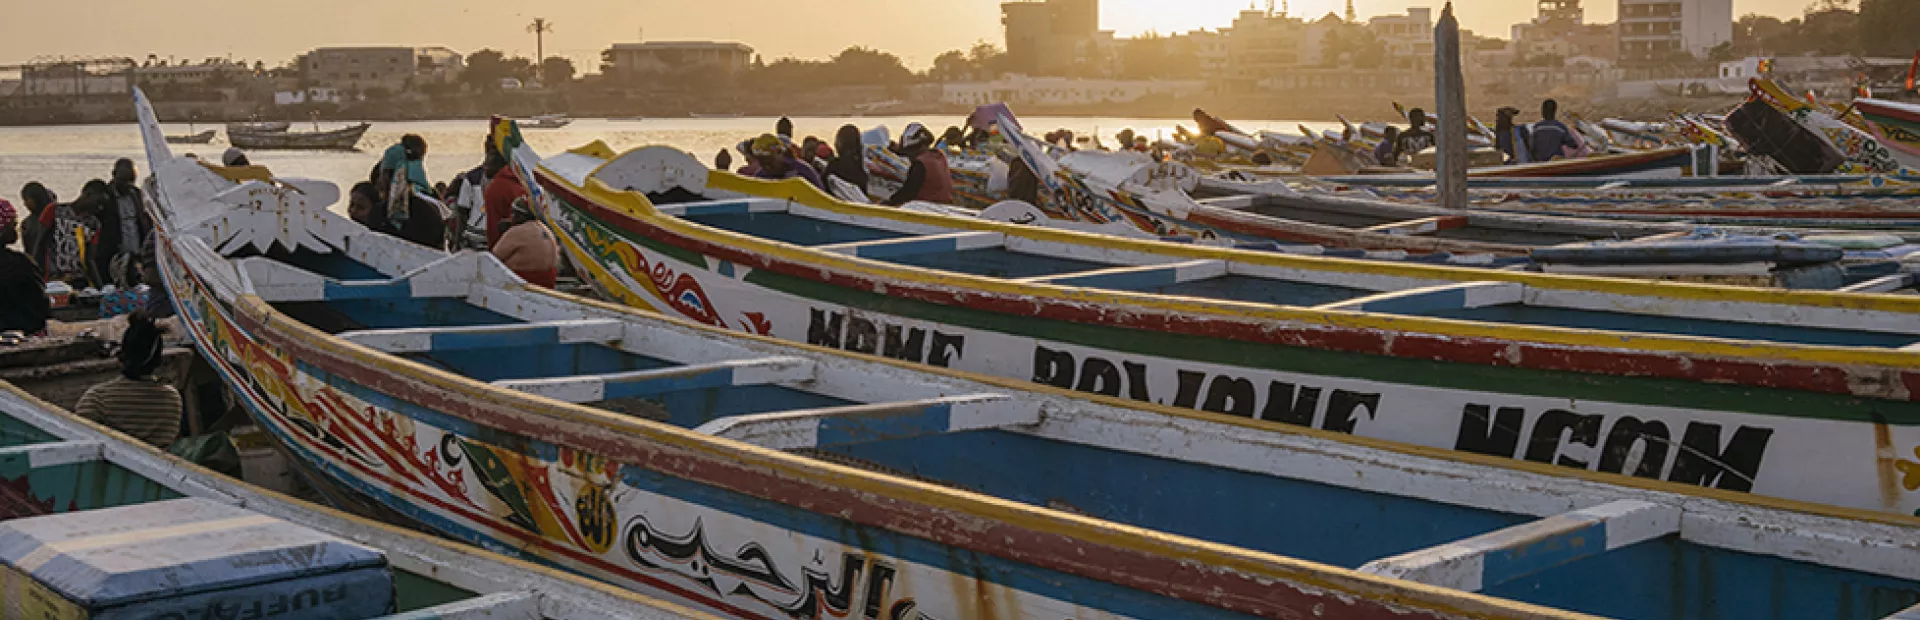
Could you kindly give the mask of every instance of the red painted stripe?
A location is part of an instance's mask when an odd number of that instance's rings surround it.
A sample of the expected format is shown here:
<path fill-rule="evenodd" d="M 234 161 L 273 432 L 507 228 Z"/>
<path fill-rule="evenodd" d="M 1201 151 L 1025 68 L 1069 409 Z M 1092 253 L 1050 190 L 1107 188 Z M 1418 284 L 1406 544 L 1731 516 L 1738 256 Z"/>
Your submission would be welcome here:
<path fill-rule="evenodd" d="M 886 290 L 888 296 L 1011 315 L 1278 345 L 1467 364 L 1640 377 L 1651 377 L 1852 395 L 1848 373 L 1843 368 L 1787 361 L 1771 362 L 1699 357 L 1684 354 L 1596 348 L 1409 332 L 1395 332 L 1328 325 L 1187 315 L 1130 307 L 1128 312 L 1109 312 L 1110 308 L 1066 303 L 1056 299 L 1007 295 L 981 290 L 951 290 L 904 280 L 888 280 L 778 259 L 683 235 L 596 204 L 542 173 L 540 181 L 599 220 L 640 236 L 750 267 L 855 290 Z M 1920 381 L 1913 369 L 1888 369 L 1898 373 L 1904 383 Z M 1920 399 L 1920 392 L 1909 391 L 1908 400 Z"/>
<path fill-rule="evenodd" d="M 1858 100 L 1855 104 L 1863 114 L 1869 114 L 1902 120 L 1909 122 L 1920 123 L 1920 106 L 1913 107 L 1894 105 L 1872 100 Z"/>
<path fill-rule="evenodd" d="M 1296 587 L 1267 575 L 1256 576 L 1202 565 L 1188 558 L 1102 544 L 1059 533 L 1029 529 L 957 509 L 938 507 L 847 488 L 811 476 L 793 475 L 733 459 L 723 452 L 692 450 L 594 424 L 539 415 L 522 397 L 497 393 L 473 394 L 435 386 L 405 373 L 393 373 L 367 368 L 341 352 L 309 345 L 281 331 L 274 321 L 262 323 L 237 312 L 233 322 L 293 357 L 359 385 L 420 406 L 499 430 L 591 452 L 621 463 L 809 511 L 926 540 L 1151 593 L 1264 617 L 1291 618 L 1322 611 L 1338 617 L 1396 619 L 1407 617 L 1399 610 L 1346 593 Z M 602 568 L 605 562 L 563 548 L 554 549 Z M 1444 617 L 1427 611 L 1420 616 Z"/>

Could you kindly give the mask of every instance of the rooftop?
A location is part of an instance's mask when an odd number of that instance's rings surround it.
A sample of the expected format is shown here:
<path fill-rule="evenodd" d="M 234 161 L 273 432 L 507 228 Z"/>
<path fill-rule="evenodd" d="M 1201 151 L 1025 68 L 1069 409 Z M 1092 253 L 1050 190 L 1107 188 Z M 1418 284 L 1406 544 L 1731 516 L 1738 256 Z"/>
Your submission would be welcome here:
<path fill-rule="evenodd" d="M 751 46 L 737 42 L 713 41 L 651 41 L 636 43 L 614 43 L 611 48 L 618 50 L 647 50 L 670 49 L 733 49 L 748 52 L 752 51 Z"/>

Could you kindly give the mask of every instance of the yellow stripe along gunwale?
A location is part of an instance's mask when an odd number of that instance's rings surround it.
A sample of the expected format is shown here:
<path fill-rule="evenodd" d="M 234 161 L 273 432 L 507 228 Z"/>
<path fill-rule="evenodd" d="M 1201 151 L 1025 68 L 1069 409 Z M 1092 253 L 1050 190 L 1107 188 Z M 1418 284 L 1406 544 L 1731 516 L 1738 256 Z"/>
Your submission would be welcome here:
<path fill-rule="evenodd" d="M 1226 319 L 1292 321 L 1350 328 L 1431 333 L 1435 335 L 1762 361 L 1787 361 L 1846 366 L 1880 366 L 1901 369 L 1920 366 L 1920 352 L 1751 341 L 1680 335 L 1603 333 L 1549 326 L 1503 324 L 1339 310 L 1320 310 L 1009 281 L 965 274 L 914 269 L 879 261 L 820 252 L 803 247 L 713 228 L 662 214 L 637 192 L 616 190 L 589 176 L 583 188 L 544 168 L 543 175 L 595 201 L 674 233 L 788 262 L 821 266 L 847 273 L 1018 297 L 1041 297 L 1099 305 L 1125 305 L 1176 315 L 1211 315 Z M 710 174 L 709 187 L 756 196 L 788 200 L 827 211 L 957 229 L 991 231 L 1039 241 L 1103 247 L 1191 259 L 1214 259 L 1261 265 L 1412 278 L 1513 282 L 1540 288 L 1698 301 L 1729 301 L 1911 314 L 1920 322 L 1920 296 L 1796 291 L 1484 270 L 1293 255 L 1119 238 L 1075 231 L 1034 227 L 842 203 L 825 195 L 803 180 L 763 181 L 717 171 Z"/>
<path fill-rule="evenodd" d="M 820 485 L 843 487 L 885 498 L 897 499 L 1095 544 L 1197 562 L 1214 570 L 1230 570 L 1259 581 L 1282 581 L 1305 588 L 1330 590 L 1436 613 L 1475 618 L 1541 618 L 1581 620 L 1596 616 L 1359 572 L 1354 570 L 1036 507 L 1004 499 L 861 470 L 637 418 L 506 389 L 339 339 L 284 315 L 258 296 L 247 294 L 234 301 L 233 309 L 282 338 L 397 377 L 405 377 L 481 405 L 494 405 L 528 417 L 559 423 L 539 426 L 546 436 L 532 435 L 535 439 L 596 453 L 600 450 L 576 438 L 597 437 L 613 442 L 654 443 Z M 739 338 L 742 334 L 668 317 L 668 321 L 684 327 Z M 753 340 L 791 348 L 800 345 L 754 336 Z M 556 293 L 539 292 L 572 302 L 586 301 Z M 818 347 L 800 346 L 820 354 L 836 354 Z M 625 314 L 637 313 L 631 308 L 617 308 Z"/>

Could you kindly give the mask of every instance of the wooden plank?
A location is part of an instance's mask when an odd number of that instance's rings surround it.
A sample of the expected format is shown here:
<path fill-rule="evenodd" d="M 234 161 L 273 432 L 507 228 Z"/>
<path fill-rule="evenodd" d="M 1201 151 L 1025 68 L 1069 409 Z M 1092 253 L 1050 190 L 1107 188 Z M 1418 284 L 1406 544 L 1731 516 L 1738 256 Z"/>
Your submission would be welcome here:
<path fill-rule="evenodd" d="M 1466 309 L 1522 302 L 1526 288 L 1523 284 L 1506 282 L 1467 282 L 1456 284 L 1417 288 L 1362 297 L 1316 306 L 1314 309 L 1413 314 L 1443 310 Z"/>
<path fill-rule="evenodd" d="M 1896 273 L 1847 286 L 1837 289 L 1838 292 L 1867 293 L 1886 293 L 1909 287 L 1914 284 L 1914 274 L 1908 273 Z"/>
<path fill-rule="evenodd" d="M 866 258 L 888 258 L 912 255 L 936 253 L 949 253 L 969 250 L 1003 246 L 1005 241 L 1003 233 L 988 231 L 969 231 L 944 234 L 854 242 L 817 246 L 812 249 Z"/>
<path fill-rule="evenodd" d="M 1041 418 L 1038 402 L 1026 399 L 1016 400 L 1002 394 L 970 394 L 911 401 L 868 404 L 726 417 L 711 421 L 696 428 L 697 432 L 738 440 L 780 450 L 834 446 L 1010 426 L 1037 424 Z"/>
<path fill-rule="evenodd" d="M 31 468 L 51 467 L 68 464 L 100 460 L 104 458 L 105 443 L 101 441 L 84 440 L 68 441 L 29 444 L 0 448 L 0 458 L 12 456 L 25 455 Z"/>
<path fill-rule="evenodd" d="M 1125 290 L 1144 290 L 1186 282 L 1222 277 L 1228 274 L 1227 261 L 1204 259 L 1165 264 L 1117 267 L 1105 269 L 1030 277 L 1018 280 L 1022 282 L 1096 288 L 1113 288 Z"/>
<path fill-rule="evenodd" d="M 1448 230 L 1467 227 L 1470 218 L 1463 216 L 1436 216 L 1410 220 L 1393 222 L 1364 228 L 1360 230 L 1395 235 L 1404 235 L 1409 236 L 1430 234 L 1444 230 Z"/>
<path fill-rule="evenodd" d="M 811 380 L 814 374 L 814 362 L 796 357 L 767 357 L 649 370 L 535 379 L 512 379 L 492 382 L 497 386 L 568 402 L 583 403 L 613 399 L 649 396 L 678 391 L 736 386 L 790 383 Z"/>
<path fill-rule="evenodd" d="M 387 353 L 413 353 L 521 346 L 611 342 L 623 338 L 625 326 L 622 322 L 606 319 L 581 319 L 478 326 L 401 328 L 350 331 L 339 334 L 340 338 Z"/>
<path fill-rule="evenodd" d="M 720 200 L 664 205 L 656 207 L 662 214 L 679 217 L 714 215 L 760 213 L 781 213 L 788 212 L 790 203 L 784 200 L 769 198 L 745 198 L 747 199 Z"/>
<path fill-rule="evenodd" d="M 1554 516 L 1464 539 L 1369 562 L 1358 571 L 1473 592 L 1623 547 L 1680 532 L 1681 511 L 1678 507 L 1637 500 L 1621 500 Z"/>

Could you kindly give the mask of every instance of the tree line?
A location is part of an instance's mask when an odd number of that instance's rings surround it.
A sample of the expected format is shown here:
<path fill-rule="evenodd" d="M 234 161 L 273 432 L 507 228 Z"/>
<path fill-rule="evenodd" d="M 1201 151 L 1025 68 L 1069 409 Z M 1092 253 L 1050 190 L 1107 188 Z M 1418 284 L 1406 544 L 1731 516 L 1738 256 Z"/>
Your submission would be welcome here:
<path fill-rule="evenodd" d="M 1909 56 L 1920 50 L 1920 0 L 1859 0 L 1858 10 L 1852 8 L 1853 0 L 1821 0 L 1808 8 L 1801 17 L 1784 20 L 1775 17 L 1750 14 L 1741 17 L 1734 24 L 1732 41 L 1714 48 L 1710 53 L 1710 60 L 1725 61 L 1751 56 L 1853 55 L 1893 57 Z"/>

